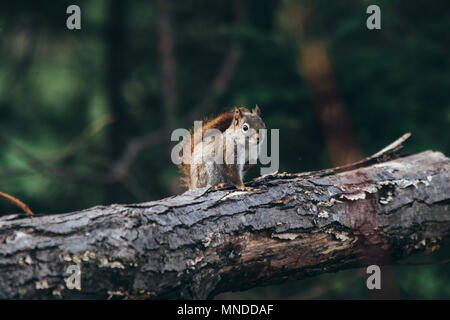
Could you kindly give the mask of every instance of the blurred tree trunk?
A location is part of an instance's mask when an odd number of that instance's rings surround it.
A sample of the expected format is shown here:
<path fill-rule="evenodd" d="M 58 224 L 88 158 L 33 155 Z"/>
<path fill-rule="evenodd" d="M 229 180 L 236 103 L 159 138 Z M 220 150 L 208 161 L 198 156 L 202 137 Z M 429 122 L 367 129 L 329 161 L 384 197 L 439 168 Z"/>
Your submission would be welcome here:
<path fill-rule="evenodd" d="M 306 81 L 310 92 L 315 114 L 322 131 L 330 158 L 333 166 L 338 166 L 353 162 L 362 157 L 356 135 L 352 127 L 350 115 L 339 92 L 330 58 L 322 36 L 314 32 L 309 24 L 314 12 L 314 3 L 299 4 L 294 2 L 285 4 L 282 14 L 289 20 L 288 28 L 299 45 L 298 60 L 298 67 L 299 73 Z M 398 296 L 393 276 L 390 269 L 386 267 L 384 283 L 389 286 L 389 290 L 384 290 L 384 298 L 388 297 L 385 292 L 390 292 L 390 299 Z M 376 295 L 377 291 L 372 293 Z"/>
<path fill-rule="evenodd" d="M 314 4 L 308 4 L 302 5 L 295 2 L 288 2 L 281 8 L 281 13 L 288 31 L 299 47 L 298 56 L 298 73 L 305 79 L 309 89 L 317 120 L 321 128 L 332 164 L 336 166 L 342 165 L 356 161 L 362 156 L 352 127 L 349 115 L 344 102 L 341 98 L 336 82 L 328 53 L 321 35 L 315 34 L 309 24 L 310 17 L 313 15 Z"/>
<path fill-rule="evenodd" d="M 173 26 L 171 14 L 171 4 L 170 0 L 157 0 L 156 3 L 159 15 L 158 22 L 158 47 L 160 55 L 160 77 L 163 113 L 165 115 L 166 125 L 169 128 L 175 128 L 177 116 L 177 99 L 178 95 L 176 81 L 177 83 L 176 70 L 177 65 L 174 52 L 174 43 Z"/>
<path fill-rule="evenodd" d="M 348 112 L 340 96 L 332 69 L 327 51 L 321 40 L 313 40 L 309 41 L 304 41 L 299 52 L 299 61 L 300 71 L 305 78 L 310 90 L 315 112 L 325 138 L 325 142 L 333 165 L 338 166 L 353 162 L 360 158 L 361 154 Z"/>
<path fill-rule="evenodd" d="M 113 118 L 113 122 L 109 129 L 109 139 L 108 143 L 109 153 L 109 158 L 113 160 L 118 159 L 124 149 L 129 136 L 128 123 L 128 115 L 123 95 L 123 86 L 126 75 L 126 59 L 125 22 L 127 3 L 120 0 L 110 0 L 108 4 L 107 22 L 105 39 L 106 41 L 105 46 L 106 78 L 105 80 L 108 106 Z M 123 201 L 124 189 L 119 181 L 114 181 L 114 176 L 112 181 L 108 186 L 108 201 L 110 203 Z"/>

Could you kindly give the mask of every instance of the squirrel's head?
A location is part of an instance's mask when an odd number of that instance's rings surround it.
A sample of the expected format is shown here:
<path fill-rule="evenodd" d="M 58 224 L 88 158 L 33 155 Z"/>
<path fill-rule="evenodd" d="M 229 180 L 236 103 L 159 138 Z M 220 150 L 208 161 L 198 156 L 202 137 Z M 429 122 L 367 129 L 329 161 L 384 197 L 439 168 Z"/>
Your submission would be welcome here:
<path fill-rule="evenodd" d="M 232 123 L 230 127 L 237 133 L 242 133 L 245 137 L 249 139 L 250 143 L 258 144 L 259 142 L 264 140 L 264 135 L 258 130 L 266 128 L 265 124 L 261 118 L 261 113 L 260 109 L 257 104 L 254 109 L 250 113 L 247 109 L 236 107 L 234 110 L 233 119 Z"/>

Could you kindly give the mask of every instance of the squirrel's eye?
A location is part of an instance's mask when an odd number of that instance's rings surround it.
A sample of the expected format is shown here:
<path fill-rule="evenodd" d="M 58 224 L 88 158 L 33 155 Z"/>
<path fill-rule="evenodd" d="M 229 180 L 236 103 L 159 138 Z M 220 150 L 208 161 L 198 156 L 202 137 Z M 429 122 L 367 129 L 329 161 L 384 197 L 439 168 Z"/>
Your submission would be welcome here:
<path fill-rule="evenodd" d="M 247 123 L 246 122 L 243 126 L 243 131 L 248 131 L 249 127 Z"/>

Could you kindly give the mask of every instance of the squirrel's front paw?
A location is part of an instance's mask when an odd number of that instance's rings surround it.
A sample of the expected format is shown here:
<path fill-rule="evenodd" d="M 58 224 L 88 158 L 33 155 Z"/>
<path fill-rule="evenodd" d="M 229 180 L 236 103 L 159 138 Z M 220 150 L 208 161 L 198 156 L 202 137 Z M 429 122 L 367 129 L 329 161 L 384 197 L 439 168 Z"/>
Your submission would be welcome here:
<path fill-rule="evenodd" d="M 242 185 L 240 186 L 237 187 L 237 188 L 242 191 L 252 191 L 255 189 L 253 188 L 248 186 Z"/>
<path fill-rule="evenodd" d="M 226 186 L 226 183 L 224 182 L 222 182 L 214 186 L 213 187 L 214 190 L 217 190 Z"/>

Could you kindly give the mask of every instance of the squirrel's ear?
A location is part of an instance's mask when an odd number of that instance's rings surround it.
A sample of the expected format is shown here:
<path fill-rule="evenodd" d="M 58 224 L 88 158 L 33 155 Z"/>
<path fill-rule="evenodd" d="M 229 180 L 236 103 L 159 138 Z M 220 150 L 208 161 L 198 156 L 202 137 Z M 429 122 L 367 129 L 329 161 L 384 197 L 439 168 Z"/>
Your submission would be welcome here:
<path fill-rule="evenodd" d="M 233 122 L 234 125 L 238 125 L 239 123 L 239 121 L 242 117 L 242 112 L 240 108 L 236 107 L 234 111 Z"/>
<path fill-rule="evenodd" d="M 258 116 L 262 115 L 261 114 L 261 113 L 260 109 L 258 105 L 256 105 L 254 109 L 253 108 L 252 113 Z"/>

